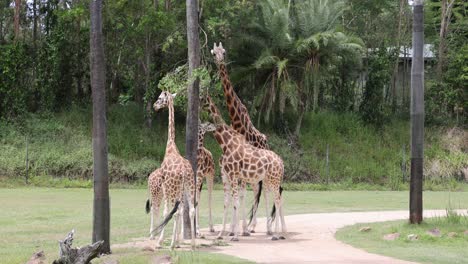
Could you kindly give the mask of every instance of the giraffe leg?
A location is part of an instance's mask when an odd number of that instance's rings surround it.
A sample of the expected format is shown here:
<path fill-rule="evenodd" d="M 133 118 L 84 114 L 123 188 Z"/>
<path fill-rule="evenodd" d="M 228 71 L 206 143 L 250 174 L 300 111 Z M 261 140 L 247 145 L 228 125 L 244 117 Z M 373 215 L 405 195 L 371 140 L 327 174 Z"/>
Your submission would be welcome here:
<path fill-rule="evenodd" d="M 196 235 L 195 232 L 195 226 L 192 225 L 194 224 L 195 210 L 194 206 L 190 201 L 189 203 L 189 212 L 191 233 L 191 246 L 192 250 L 194 250 L 196 245 L 195 242 Z M 197 224 L 198 226 L 198 223 Z"/>
<path fill-rule="evenodd" d="M 266 208 L 267 224 L 267 235 L 272 235 L 271 226 L 271 216 L 269 210 L 270 205 L 269 202 L 269 195 L 270 191 L 267 189 L 265 189 L 264 192 L 265 204 Z"/>
<path fill-rule="evenodd" d="M 246 188 L 246 184 L 243 180 L 241 184 L 240 195 L 240 202 L 242 217 L 242 236 L 250 236 L 250 232 L 248 232 L 247 227 L 246 217 L 245 210 L 245 204 Z"/>
<path fill-rule="evenodd" d="M 280 209 L 280 213 L 281 221 L 282 231 L 283 235 L 286 235 L 287 231 L 286 225 L 284 217 L 284 212 L 283 207 L 284 203 L 283 198 L 281 195 Z M 284 236 L 280 236 L 280 239 L 285 239 L 285 237 Z"/>
<path fill-rule="evenodd" d="M 208 198 L 209 216 L 209 231 L 213 233 L 214 232 L 215 232 L 213 225 L 212 216 L 212 197 L 213 185 L 214 175 L 210 175 L 207 179 L 208 194 Z"/>
<path fill-rule="evenodd" d="M 238 226 L 239 220 L 238 216 L 239 204 L 239 193 L 237 180 L 231 180 L 231 186 L 232 190 L 231 190 L 233 202 L 233 220 L 234 218 L 233 225 L 233 229 L 234 235 L 231 241 L 239 241 L 238 236 Z M 229 178 L 233 179 L 237 179 L 237 177 L 232 177 L 232 176 Z"/>
<path fill-rule="evenodd" d="M 257 225 L 257 218 L 256 216 L 258 205 L 257 203 L 255 210 L 253 210 L 252 215 L 252 219 L 249 228 L 249 232 L 251 233 L 255 233 L 256 223 Z M 259 191 L 259 187 L 258 184 L 252 184 L 251 186 L 253 190 L 254 196 L 255 197 L 257 197 Z"/>
<path fill-rule="evenodd" d="M 164 238 L 164 229 L 165 229 L 164 227 L 161 231 L 158 241 L 156 245 L 157 249 L 158 248 L 162 247 L 162 245 Z M 164 205 L 163 218 L 161 219 L 165 219 L 167 216 L 169 212 L 168 209 L 168 201 L 165 201 Z"/>
<path fill-rule="evenodd" d="M 154 240 L 155 238 L 154 233 L 153 235 L 154 227 L 154 223 L 158 221 L 159 215 L 159 205 L 152 205 L 151 210 L 151 217 L 150 234 L 150 240 Z"/>
<path fill-rule="evenodd" d="M 199 220 L 199 209 L 200 201 L 201 191 L 198 191 L 197 193 L 197 197 L 196 201 L 198 204 L 196 208 L 195 209 L 196 226 L 195 227 L 197 237 L 201 236 Z M 192 224 L 193 226 L 193 221 Z"/>
<path fill-rule="evenodd" d="M 235 232 L 235 230 L 234 230 L 236 221 L 234 211 L 231 215 L 230 232 L 228 235 L 230 236 L 234 236 Z M 234 201 L 232 196 L 232 192 L 231 192 L 231 196 L 229 196 L 230 201 L 229 204 L 230 206 Z M 232 191 L 232 189 L 230 190 Z"/>
<path fill-rule="evenodd" d="M 219 233 L 217 237 L 217 239 L 222 239 L 226 228 L 226 222 L 228 209 L 230 205 L 230 184 L 225 174 L 222 169 L 221 175 L 222 177 L 224 196 L 224 208 L 223 212 L 222 229 Z"/>
<path fill-rule="evenodd" d="M 178 247 L 178 238 L 179 238 L 178 234 L 180 221 L 179 221 L 181 217 L 180 216 L 182 213 L 183 215 L 183 204 L 181 204 L 178 209 L 174 216 L 174 222 L 172 238 L 170 246 L 171 250 L 173 250 L 177 245 Z"/>
<path fill-rule="evenodd" d="M 277 240 L 280 238 L 278 237 L 279 231 L 279 222 L 281 207 L 281 199 L 279 191 L 276 191 L 275 194 L 275 199 L 274 203 L 276 208 L 275 213 L 275 220 L 274 218 L 275 226 L 275 231 L 273 235 L 272 240 Z"/>

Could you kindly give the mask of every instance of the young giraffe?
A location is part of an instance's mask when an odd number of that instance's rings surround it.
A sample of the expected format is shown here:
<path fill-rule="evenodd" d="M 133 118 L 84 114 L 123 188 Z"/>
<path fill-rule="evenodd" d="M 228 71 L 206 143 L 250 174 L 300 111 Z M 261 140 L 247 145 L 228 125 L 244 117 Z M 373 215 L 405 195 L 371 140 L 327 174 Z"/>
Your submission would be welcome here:
<path fill-rule="evenodd" d="M 159 216 L 159 208 L 163 198 L 162 184 L 163 174 L 161 168 L 158 168 L 149 175 L 148 180 L 148 187 L 150 198 L 146 203 L 146 212 L 147 214 L 151 212 L 150 236 L 150 239 L 153 240 L 154 238 L 153 229 L 154 231 L 154 223 L 158 220 Z"/>
<path fill-rule="evenodd" d="M 267 232 L 271 233 L 272 218 L 268 215 L 269 201 L 269 194 L 273 191 L 274 199 L 274 203 L 277 210 L 275 212 L 275 232 L 273 235 L 272 240 L 284 239 L 283 235 L 278 237 L 279 229 L 279 219 L 281 220 L 282 232 L 286 234 L 286 225 L 285 225 L 280 187 L 282 180 L 284 171 L 284 167 L 282 159 L 272 151 L 258 148 L 249 144 L 243 136 L 225 123 L 217 108 L 209 96 L 203 97 L 202 107 L 209 112 L 216 128 L 214 135 L 223 152 L 222 161 L 222 165 L 223 177 L 227 177 L 231 188 L 231 195 L 234 203 L 233 207 L 234 225 L 234 237 L 230 240 L 238 242 L 238 218 L 239 198 L 238 181 L 241 180 L 253 185 L 258 184 L 259 181 L 264 181 L 266 206 L 268 218 L 267 225 Z"/>
<path fill-rule="evenodd" d="M 251 120 L 247 109 L 235 92 L 229 78 L 224 59 L 225 51 L 220 41 L 219 46 L 216 46 L 216 42 L 211 52 L 214 57 L 219 70 L 219 74 L 222 84 L 228 110 L 231 121 L 231 125 L 234 129 L 236 131 L 244 136 L 249 144 L 259 148 L 268 150 L 270 149 L 267 142 L 267 137 L 255 128 Z M 254 233 L 256 225 L 256 212 L 261 193 L 262 186 L 252 186 L 255 197 L 255 203 L 252 209 L 250 232 Z M 245 195 L 245 184 L 241 193 L 241 195 Z"/>
<path fill-rule="evenodd" d="M 171 249 L 179 245 L 180 241 L 181 221 L 181 217 L 183 214 L 183 196 L 185 191 L 189 194 L 188 203 L 191 227 L 191 244 L 193 249 L 195 246 L 195 227 L 193 226 L 195 209 L 192 202 L 195 194 L 196 187 L 194 183 L 193 171 L 189 161 L 181 156 L 176 145 L 175 140 L 174 112 L 173 99 L 175 94 L 171 95 L 169 92 L 163 91 L 153 106 L 156 112 L 161 109 L 167 107 L 169 111 L 168 138 L 165 155 L 160 170 L 162 175 L 161 184 L 165 201 L 164 212 L 164 218 L 161 224 L 152 231 L 151 236 L 160 232 L 160 237 L 158 241 L 158 245 L 162 244 L 164 233 L 164 228 L 174 215 L 174 226 L 171 244 Z M 169 208 L 174 208 L 169 213 Z"/>
<path fill-rule="evenodd" d="M 214 232 L 212 217 L 212 194 L 215 171 L 215 166 L 214 162 L 213 157 L 210 151 L 204 147 L 204 139 L 206 132 L 212 132 L 217 128 L 212 124 L 207 122 L 199 124 L 198 137 L 198 142 L 197 165 L 197 201 L 199 204 L 200 198 L 201 190 L 204 178 L 206 178 L 208 190 L 208 196 L 209 218 L 209 228 L 210 232 Z M 197 230 L 198 235 L 199 233 L 199 205 L 196 208 Z"/>
<path fill-rule="evenodd" d="M 204 147 L 204 139 L 206 132 L 212 132 L 217 128 L 212 124 L 207 122 L 199 124 L 198 139 L 197 170 L 197 201 L 200 201 L 200 197 L 203 180 L 206 178 L 208 187 L 209 224 L 210 232 L 214 232 L 212 217 L 212 194 L 215 170 L 214 160 L 210 151 Z M 150 235 L 150 239 L 154 239 L 153 229 L 154 231 L 154 224 L 157 220 L 159 216 L 159 210 L 161 202 L 163 198 L 162 185 L 162 173 L 161 169 L 157 169 L 151 173 L 148 179 L 148 185 L 150 197 L 147 201 L 146 206 L 146 213 L 151 213 Z M 199 234 L 199 206 L 196 207 L 197 229 L 197 234 Z"/>

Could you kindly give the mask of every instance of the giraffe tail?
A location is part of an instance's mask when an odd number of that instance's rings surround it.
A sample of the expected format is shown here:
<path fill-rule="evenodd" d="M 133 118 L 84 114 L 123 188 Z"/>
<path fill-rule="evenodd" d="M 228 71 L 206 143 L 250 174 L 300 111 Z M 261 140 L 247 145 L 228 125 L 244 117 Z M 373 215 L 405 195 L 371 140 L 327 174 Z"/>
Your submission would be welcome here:
<path fill-rule="evenodd" d="M 274 203 L 273 206 L 271 213 L 271 220 L 269 221 L 273 221 L 275 220 L 276 212 L 276 207 Z M 280 198 L 281 197 L 283 189 L 281 185 L 279 189 L 280 194 Z"/>
<path fill-rule="evenodd" d="M 146 213 L 148 214 L 151 210 L 151 204 L 150 199 L 147 199 L 146 204 Z"/>
<path fill-rule="evenodd" d="M 162 222 L 162 223 L 157 226 L 154 230 L 152 234 L 154 234 L 156 235 L 160 233 L 169 222 L 177 211 L 179 206 L 181 202 L 180 201 L 176 201 L 176 202 L 173 209 L 169 213 Z"/>
<path fill-rule="evenodd" d="M 256 212 L 258 208 L 258 205 L 260 200 L 262 189 L 263 181 L 260 181 L 258 184 L 258 193 L 256 194 L 254 204 L 253 204 L 251 209 L 249 213 L 249 225 L 250 225 L 253 219 L 253 217 Z"/>

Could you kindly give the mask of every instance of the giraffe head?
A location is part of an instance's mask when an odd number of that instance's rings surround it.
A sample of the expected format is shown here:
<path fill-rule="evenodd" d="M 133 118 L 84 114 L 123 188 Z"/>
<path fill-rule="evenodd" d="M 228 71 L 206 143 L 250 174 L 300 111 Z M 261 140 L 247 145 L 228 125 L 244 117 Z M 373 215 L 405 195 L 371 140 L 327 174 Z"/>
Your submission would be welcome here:
<path fill-rule="evenodd" d="M 220 112 L 211 98 L 208 94 L 207 94 L 200 97 L 200 106 L 203 111 L 205 111 L 210 114 L 211 117 L 213 121 L 214 126 L 217 127 L 218 125 L 225 124 Z"/>
<path fill-rule="evenodd" d="M 205 123 L 200 123 L 199 127 L 201 128 L 199 129 L 205 133 L 208 132 L 214 132 L 216 130 L 216 126 L 214 124 L 207 122 L 203 122 Z"/>
<path fill-rule="evenodd" d="M 216 46 L 216 43 L 214 43 L 214 46 L 212 50 L 211 49 L 211 54 L 215 56 L 215 62 L 218 64 L 224 62 L 225 49 L 223 47 L 221 42 L 220 41 L 219 46 Z"/>
<path fill-rule="evenodd" d="M 171 93 L 167 91 L 163 91 L 160 95 L 155 103 L 153 105 L 153 109 L 154 107 L 155 111 L 159 111 L 159 110 L 168 106 L 170 100 L 171 102 L 176 95 L 176 93 L 172 94 Z"/>

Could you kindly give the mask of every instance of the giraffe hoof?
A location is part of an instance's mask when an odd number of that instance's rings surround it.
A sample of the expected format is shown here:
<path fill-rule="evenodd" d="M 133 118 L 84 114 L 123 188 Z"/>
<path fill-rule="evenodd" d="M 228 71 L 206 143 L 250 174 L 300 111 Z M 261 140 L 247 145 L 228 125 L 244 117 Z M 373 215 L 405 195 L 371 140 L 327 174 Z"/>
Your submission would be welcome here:
<path fill-rule="evenodd" d="M 234 232 L 230 232 L 232 233 L 229 233 L 229 236 L 234 236 Z"/>
<path fill-rule="evenodd" d="M 232 239 L 231 237 L 231 241 L 232 241 L 236 242 L 240 240 L 236 237 L 233 237 Z"/>
<path fill-rule="evenodd" d="M 250 233 L 248 232 L 244 232 L 243 231 L 242 236 L 250 236 Z"/>
<path fill-rule="evenodd" d="M 279 238 L 275 236 L 273 236 L 271 240 L 274 241 L 280 240 L 279 239 Z"/>
<path fill-rule="evenodd" d="M 255 230 L 251 230 L 248 232 L 252 233 L 256 233 Z"/>
<path fill-rule="evenodd" d="M 283 236 L 279 236 L 280 241 L 281 240 L 285 240 L 286 238 Z"/>
<path fill-rule="evenodd" d="M 223 237 L 222 236 L 218 236 L 217 238 L 216 236 L 216 239 L 221 240 L 223 240 Z"/>
<path fill-rule="evenodd" d="M 267 231 L 267 235 L 269 235 L 269 236 L 274 234 L 270 231 Z"/>
<path fill-rule="evenodd" d="M 214 228 L 210 228 L 209 232 L 210 231 L 212 233 L 216 232 L 215 231 L 215 229 Z"/>

